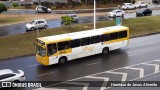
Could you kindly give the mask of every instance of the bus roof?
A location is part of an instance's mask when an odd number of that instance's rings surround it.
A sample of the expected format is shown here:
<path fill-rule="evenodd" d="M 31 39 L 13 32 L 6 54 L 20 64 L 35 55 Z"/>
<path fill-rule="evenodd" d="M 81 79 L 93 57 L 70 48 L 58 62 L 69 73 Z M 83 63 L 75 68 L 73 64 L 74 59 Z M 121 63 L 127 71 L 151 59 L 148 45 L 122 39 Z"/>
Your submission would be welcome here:
<path fill-rule="evenodd" d="M 99 35 L 106 33 L 114 32 L 118 30 L 119 31 L 123 30 L 127 30 L 128 28 L 129 27 L 121 26 L 112 26 L 110 27 L 100 28 L 95 30 L 91 29 L 93 30 L 88 30 L 77 32 L 63 34 L 50 36 L 43 37 L 37 38 L 40 40 L 46 43 L 46 44 L 54 42 L 59 42 L 65 40 L 63 41 L 67 40 L 71 40 L 75 39 L 88 37 L 92 36 Z"/>

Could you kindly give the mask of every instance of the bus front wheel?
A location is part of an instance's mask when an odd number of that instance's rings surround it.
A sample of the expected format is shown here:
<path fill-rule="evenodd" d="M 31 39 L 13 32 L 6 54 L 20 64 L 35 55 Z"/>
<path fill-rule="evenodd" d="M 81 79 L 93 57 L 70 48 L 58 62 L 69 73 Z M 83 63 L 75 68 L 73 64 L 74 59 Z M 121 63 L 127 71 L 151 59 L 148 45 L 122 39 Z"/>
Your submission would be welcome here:
<path fill-rule="evenodd" d="M 59 64 L 65 64 L 67 62 L 67 58 L 65 57 L 61 57 L 59 60 Z"/>
<path fill-rule="evenodd" d="M 103 48 L 102 53 L 104 55 L 108 54 L 109 53 L 109 49 L 110 48 L 107 47 Z"/>

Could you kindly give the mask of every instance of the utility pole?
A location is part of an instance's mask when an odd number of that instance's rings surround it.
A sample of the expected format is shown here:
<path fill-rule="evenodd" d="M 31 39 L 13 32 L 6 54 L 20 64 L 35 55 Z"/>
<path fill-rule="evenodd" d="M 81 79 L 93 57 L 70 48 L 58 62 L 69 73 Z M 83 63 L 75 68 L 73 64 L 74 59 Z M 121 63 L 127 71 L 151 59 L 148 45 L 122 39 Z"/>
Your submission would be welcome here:
<path fill-rule="evenodd" d="M 96 28 L 96 0 L 94 0 L 94 31 Z"/>

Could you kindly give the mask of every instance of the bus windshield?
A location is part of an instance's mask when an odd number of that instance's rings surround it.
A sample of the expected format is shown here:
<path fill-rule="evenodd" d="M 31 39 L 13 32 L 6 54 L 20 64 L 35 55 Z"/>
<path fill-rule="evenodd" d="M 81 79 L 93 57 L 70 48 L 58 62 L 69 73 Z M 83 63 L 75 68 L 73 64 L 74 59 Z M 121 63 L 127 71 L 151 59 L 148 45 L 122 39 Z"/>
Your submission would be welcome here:
<path fill-rule="evenodd" d="M 46 54 L 46 49 L 37 45 L 36 48 L 36 53 L 41 56 L 45 56 Z"/>

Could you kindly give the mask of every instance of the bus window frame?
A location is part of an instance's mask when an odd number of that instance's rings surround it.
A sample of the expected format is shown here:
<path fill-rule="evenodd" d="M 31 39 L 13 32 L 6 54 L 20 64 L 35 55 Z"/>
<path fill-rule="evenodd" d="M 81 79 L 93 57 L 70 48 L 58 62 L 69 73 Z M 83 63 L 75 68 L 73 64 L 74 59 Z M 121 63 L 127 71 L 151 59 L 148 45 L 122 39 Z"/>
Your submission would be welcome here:
<path fill-rule="evenodd" d="M 70 41 L 63 41 L 61 42 L 57 42 L 57 50 L 60 51 L 61 51 L 65 50 L 70 49 Z M 62 49 L 60 50 L 59 48 L 59 44 L 61 43 L 65 43 L 63 42 L 68 42 L 68 48 Z"/>
<path fill-rule="evenodd" d="M 47 56 L 47 50 L 46 45 L 42 45 L 37 43 L 36 46 L 36 52 L 38 55 L 43 57 Z M 43 48 L 45 51 L 45 55 L 41 56 L 43 55 L 39 55 L 39 53 L 37 53 L 37 46 Z"/>
<path fill-rule="evenodd" d="M 46 45 L 47 49 L 47 56 L 51 56 L 57 53 L 58 51 L 57 43 L 51 43 Z M 56 46 L 56 51 L 54 53 L 50 54 L 49 55 L 49 51 L 48 48 L 49 50 L 48 45 L 52 45 L 55 44 Z"/>

